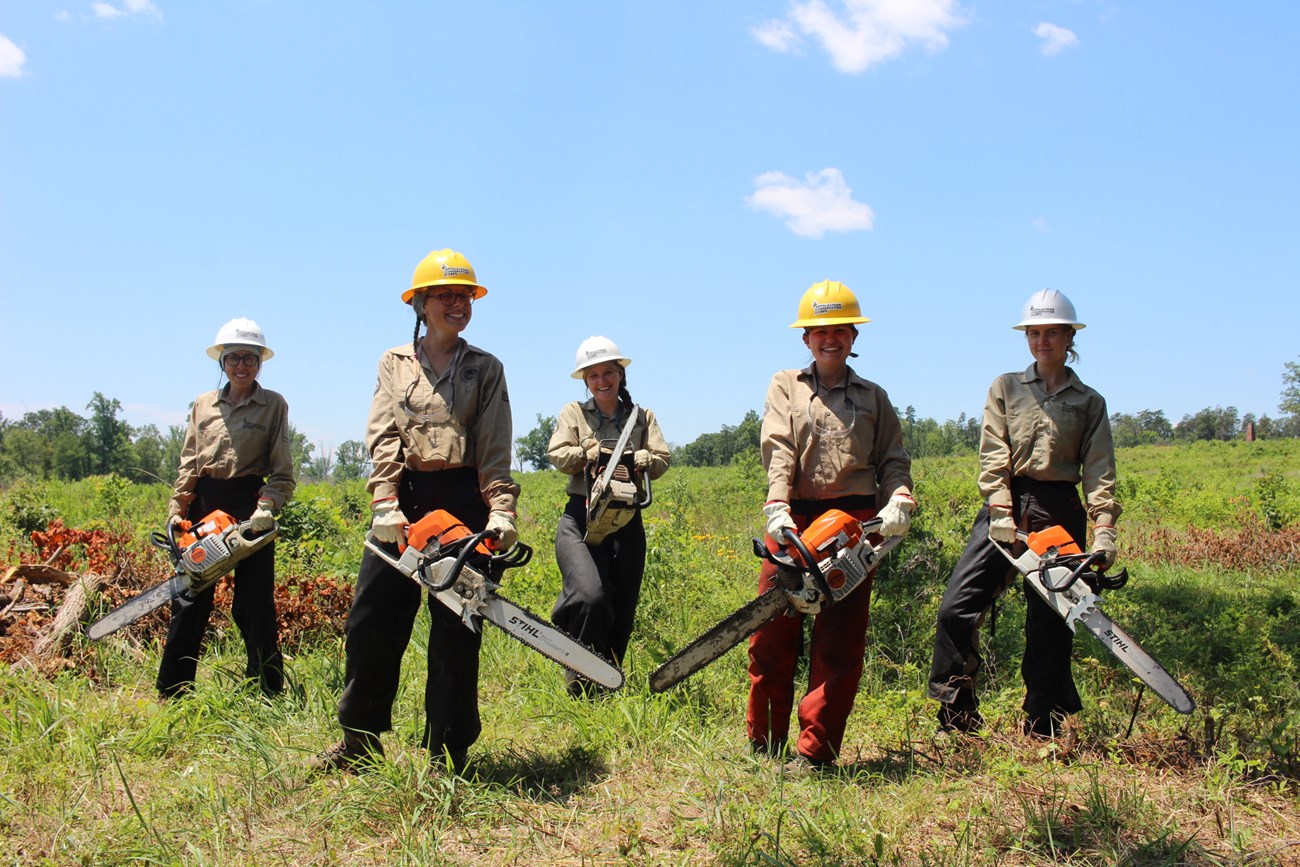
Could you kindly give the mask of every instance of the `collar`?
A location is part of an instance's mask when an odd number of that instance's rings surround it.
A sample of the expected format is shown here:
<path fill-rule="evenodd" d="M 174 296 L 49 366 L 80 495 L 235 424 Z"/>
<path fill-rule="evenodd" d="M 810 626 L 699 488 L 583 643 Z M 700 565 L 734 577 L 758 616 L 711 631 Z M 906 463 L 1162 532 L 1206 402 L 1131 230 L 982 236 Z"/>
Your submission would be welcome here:
<path fill-rule="evenodd" d="M 266 404 L 265 396 L 260 382 L 255 380 L 252 391 L 245 403 Z M 225 402 L 234 405 L 229 396 L 231 383 L 227 382 L 216 393 L 213 405 L 215 406 L 224 401 Z"/>
<path fill-rule="evenodd" d="M 1038 374 L 1036 362 L 1033 362 L 1021 373 L 1020 380 L 1023 384 L 1028 385 L 1035 382 L 1044 383 L 1045 381 L 1042 376 Z M 1066 383 L 1061 390 L 1072 388 L 1082 391 L 1083 386 L 1081 381 L 1071 367 L 1067 365 L 1066 369 L 1068 376 Z"/>
<path fill-rule="evenodd" d="M 864 388 L 871 388 L 871 383 L 858 375 L 851 366 L 847 366 L 845 380 L 841 385 L 833 387 L 848 389 L 850 385 Z M 799 371 L 798 378 L 805 381 L 812 387 L 820 387 L 820 383 L 816 376 L 814 363 Z"/>
<path fill-rule="evenodd" d="M 595 416 L 600 419 L 606 419 L 610 418 L 601 412 L 595 402 L 594 397 L 590 397 L 580 405 L 585 412 Z M 621 401 L 616 406 L 616 413 L 612 420 L 619 426 L 626 424 L 626 410 Z"/>

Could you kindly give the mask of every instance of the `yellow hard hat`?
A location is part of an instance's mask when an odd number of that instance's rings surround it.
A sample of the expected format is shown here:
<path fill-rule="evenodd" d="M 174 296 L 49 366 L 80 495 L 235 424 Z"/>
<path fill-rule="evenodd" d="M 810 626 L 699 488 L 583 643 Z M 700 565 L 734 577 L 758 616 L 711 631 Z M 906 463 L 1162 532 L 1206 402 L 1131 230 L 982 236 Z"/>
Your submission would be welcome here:
<path fill-rule="evenodd" d="M 870 322 L 869 318 L 862 316 L 857 298 L 847 286 L 837 281 L 825 280 L 814 284 L 803 294 L 799 304 L 797 320 L 789 326 L 793 328 L 802 328 L 844 324 L 856 324 Z"/>
<path fill-rule="evenodd" d="M 413 276 L 411 288 L 402 293 L 402 301 L 409 304 L 416 292 L 435 286 L 448 285 L 462 285 L 474 287 L 474 299 L 478 299 L 487 294 L 487 289 L 478 283 L 473 267 L 463 254 L 449 249 L 442 249 L 431 252 L 418 264 Z"/>

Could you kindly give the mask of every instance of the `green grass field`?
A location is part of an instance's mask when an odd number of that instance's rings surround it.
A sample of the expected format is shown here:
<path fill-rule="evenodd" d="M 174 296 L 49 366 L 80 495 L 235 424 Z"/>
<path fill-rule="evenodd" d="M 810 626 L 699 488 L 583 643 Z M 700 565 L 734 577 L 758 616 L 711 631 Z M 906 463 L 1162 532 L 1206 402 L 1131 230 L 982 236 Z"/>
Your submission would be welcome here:
<path fill-rule="evenodd" d="M 1019 735 L 1023 601 L 1017 588 L 1004 597 L 993 632 L 984 630 L 986 737 L 976 742 L 937 734 L 925 687 L 935 609 L 977 506 L 974 458 L 922 459 L 914 468 L 921 511 L 907 540 L 877 575 L 867 666 L 838 774 L 794 780 L 747 752 L 743 723 L 747 679 L 742 646 L 664 696 L 650 694 L 645 680 L 661 660 L 752 596 L 758 571 L 749 538 L 761 531 L 762 473 L 752 460 L 726 469 L 673 469 L 661 480 L 647 521 L 650 555 L 624 689 L 599 701 L 571 701 L 556 666 L 492 629 L 485 636 L 481 685 L 484 734 L 470 753 L 476 775 L 467 781 L 430 766 L 419 744 L 427 614 L 416 627 L 383 763 L 363 776 L 309 777 L 305 762 L 338 736 L 333 714 L 343 677 L 342 637 L 335 628 L 288 636 L 290 689 L 272 701 L 241 682 L 243 647 L 230 622 L 218 615 L 193 696 L 161 703 L 152 688 L 161 638 L 157 622 L 92 644 L 74 635 L 59 671 L 17 663 L 0 670 L 0 856 L 12 864 L 556 864 L 1243 865 L 1300 863 L 1300 624 L 1300 441 L 1137 448 L 1121 452 L 1121 559 L 1133 581 L 1105 599 L 1105 609 L 1189 688 L 1199 708 L 1184 718 L 1144 691 L 1088 636 L 1075 639 L 1075 671 L 1085 703 L 1072 749 Z M 165 517 L 166 488 L 96 478 L 79 483 L 19 484 L 0 494 L 0 543 L 11 565 L 37 557 L 25 531 L 57 516 L 69 527 L 124 533 L 132 542 L 116 553 L 129 578 L 155 580 L 163 565 L 144 539 Z M 337 579 L 345 594 L 359 559 L 367 497 L 357 486 L 305 486 L 286 512 L 278 556 L 282 578 Z M 530 566 L 507 575 L 503 593 L 546 617 L 560 585 L 549 541 L 564 498 L 558 473 L 523 473 L 520 533 L 537 552 Z M 21 631 L 12 611 L 0 643 Z"/>

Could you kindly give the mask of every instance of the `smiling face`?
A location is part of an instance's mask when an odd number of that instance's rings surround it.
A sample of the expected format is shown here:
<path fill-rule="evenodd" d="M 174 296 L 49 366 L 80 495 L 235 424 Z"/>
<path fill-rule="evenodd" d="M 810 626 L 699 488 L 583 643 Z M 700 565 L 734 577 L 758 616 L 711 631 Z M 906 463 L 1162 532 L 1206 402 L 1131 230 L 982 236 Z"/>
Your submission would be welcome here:
<path fill-rule="evenodd" d="M 245 345 L 229 344 L 224 347 L 221 360 L 223 369 L 235 389 L 241 391 L 251 387 L 260 372 L 261 360 L 261 350 L 257 347 Z"/>
<path fill-rule="evenodd" d="M 432 287 L 427 291 L 421 293 L 425 323 L 429 330 L 456 335 L 463 331 L 472 320 L 472 304 L 474 296 L 474 288 L 469 286 L 447 285 Z"/>
<path fill-rule="evenodd" d="M 1025 332 L 1029 350 L 1039 365 L 1048 368 L 1058 368 L 1065 365 L 1069 350 L 1073 344 L 1074 329 L 1065 324 L 1050 324 L 1052 325 L 1029 326 Z"/>
<path fill-rule="evenodd" d="M 846 324 L 812 327 L 805 330 L 803 340 L 811 352 L 816 363 L 820 366 L 825 365 L 833 368 L 845 365 L 857 336 L 857 332 L 853 325 Z"/>
<path fill-rule="evenodd" d="M 615 362 L 603 362 L 591 366 L 584 371 L 583 380 L 595 399 L 598 406 L 605 410 L 614 407 L 618 399 L 619 387 L 623 380 L 623 368 Z"/>

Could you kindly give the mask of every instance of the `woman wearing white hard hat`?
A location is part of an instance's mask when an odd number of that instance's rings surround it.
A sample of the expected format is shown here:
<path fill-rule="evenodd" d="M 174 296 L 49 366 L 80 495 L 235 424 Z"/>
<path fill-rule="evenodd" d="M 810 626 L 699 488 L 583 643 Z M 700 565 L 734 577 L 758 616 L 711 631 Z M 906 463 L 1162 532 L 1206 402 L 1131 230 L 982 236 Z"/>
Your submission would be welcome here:
<path fill-rule="evenodd" d="M 178 475 L 169 509 L 169 523 L 200 519 L 217 508 L 240 520 L 251 520 L 254 533 L 274 527 L 274 513 L 293 495 L 295 480 L 291 457 L 287 403 L 279 393 L 263 388 L 257 380 L 263 362 L 273 356 L 260 327 L 250 319 L 235 318 L 221 327 L 206 354 L 216 361 L 229 381 L 219 389 L 200 395 L 193 404 L 185 436 Z M 282 656 L 279 650 L 274 592 L 274 541 L 238 564 L 234 571 L 232 617 L 245 642 L 247 658 L 246 677 L 257 679 L 265 694 L 278 694 L 283 688 Z M 215 584 L 193 598 L 181 597 L 174 601 L 156 685 L 161 695 L 167 698 L 193 689 L 204 634 L 213 606 Z"/>
<path fill-rule="evenodd" d="M 639 508 L 611 508 L 605 512 L 601 527 L 589 528 L 587 502 L 598 473 L 614 458 L 613 480 L 633 487 L 623 489 L 633 502 L 644 502 L 645 478 L 658 479 L 669 467 L 669 450 L 652 410 L 635 406 L 628 390 L 626 368 L 632 363 L 611 339 L 595 335 L 580 343 L 571 377 L 583 381 L 591 398 L 569 403 L 562 410 L 547 449 L 552 465 L 571 477 L 567 485 L 568 502 L 556 530 L 555 551 L 563 584 L 551 618 L 556 625 L 617 664 L 621 664 L 629 642 L 645 566 L 646 538 Z M 566 672 L 569 693 L 576 697 L 589 694 L 594 686 Z M 623 453 L 618 456 L 611 455 L 629 421 L 633 425 Z"/>
<path fill-rule="evenodd" d="M 1115 457 L 1106 404 L 1100 393 L 1082 383 L 1066 361 L 1078 361 L 1074 337 L 1084 326 L 1067 296 L 1055 290 L 1043 289 L 1030 296 L 1014 329 L 1024 332 L 1033 361 L 1024 371 L 1003 374 L 994 380 L 987 394 L 981 436 L 979 488 L 986 505 L 977 514 L 969 541 L 951 577 L 940 605 L 928 695 L 940 701 L 939 722 L 947 731 L 976 732 L 983 726 L 976 693 L 976 678 L 981 661 L 976 645 L 978 623 L 1006 586 L 1012 571 L 995 545 L 1015 543 L 1017 529 L 1035 531 L 1061 524 L 1083 548 L 1089 518 L 1094 526 L 1093 550 L 1104 551 L 1103 572 L 1114 564 L 1116 553 L 1115 522 L 1122 510 L 1115 498 Z M 1021 671 L 1026 686 L 1024 731 L 1043 739 L 1059 735 L 1066 717 L 1082 709 L 1070 668 L 1073 631 L 1035 592 L 1026 587 L 1026 647 Z"/>
<path fill-rule="evenodd" d="M 434 510 L 445 510 L 474 532 L 493 531 L 495 548 L 510 549 L 516 541 L 515 511 L 519 488 L 511 476 L 512 420 L 503 365 L 495 356 L 467 342 L 462 335 L 472 320 L 475 303 L 488 293 L 465 256 L 451 248 L 432 251 L 416 267 L 410 287 L 400 296 L 416 315 L 412 340 L 387 350 L 380 359 L 366 436 L 373 467 L 367 486 L 372 498 L 372 536 L 397 560 L 408 527 Z M 337 711 L 344 738 L 314 760 L 315 770 L 352 770 L 383 752 L 379 736 L 392 728 L 392 708 L 399 689 L 401 664 L 424 594 L 422 587 L 367 548 L 363 554 L 345 631 L 345 680 Z M 468 749 L 481 734 L 478 694 L 480 636 L 430 594 L 427 603 L 430 616 L 422 741 L 435 767 L 449 764 L 457 774 L 465 769 Z"/>
<path fill-rule="evenodd" d="M 802 294 L 793 328 L 802 328 L 802 340 L 813 356 L 809 367 L 777 371 L 768 388 L 761 431 L 761 453 L 768 479 L 764 518 L 770 551 L 786 545 L 785 530 L 801 532 L 829 509 L 839 509 L 862 521 L 880 515 L 882 535 L 905 535 L 916 504 L 911 495 L 910 458 L 903 445 L 901 424 L 883 387 L 858 375 L 849 365 L 860 324 L 868 322 L 854 293 L 841 282 L 817 282 Z M 784 755 L 795 695 L 795 675 L 802 652 L 804 618 L 815 614 L 808 654 L 808 690 L 798 706 L 799 733 L 787 770 L 793 773 L 832 768 L 838 756 L 863 669 L 872 582 L 869 578 L 845 598 L 818 612 L 810 605 L 769 620 L 750 638 L 750 687 L 746 723 L 751 748 L 756 754 Z M 765 561 L 760 573 L 759 594 L 774 586 L 777 566 Z"/>

